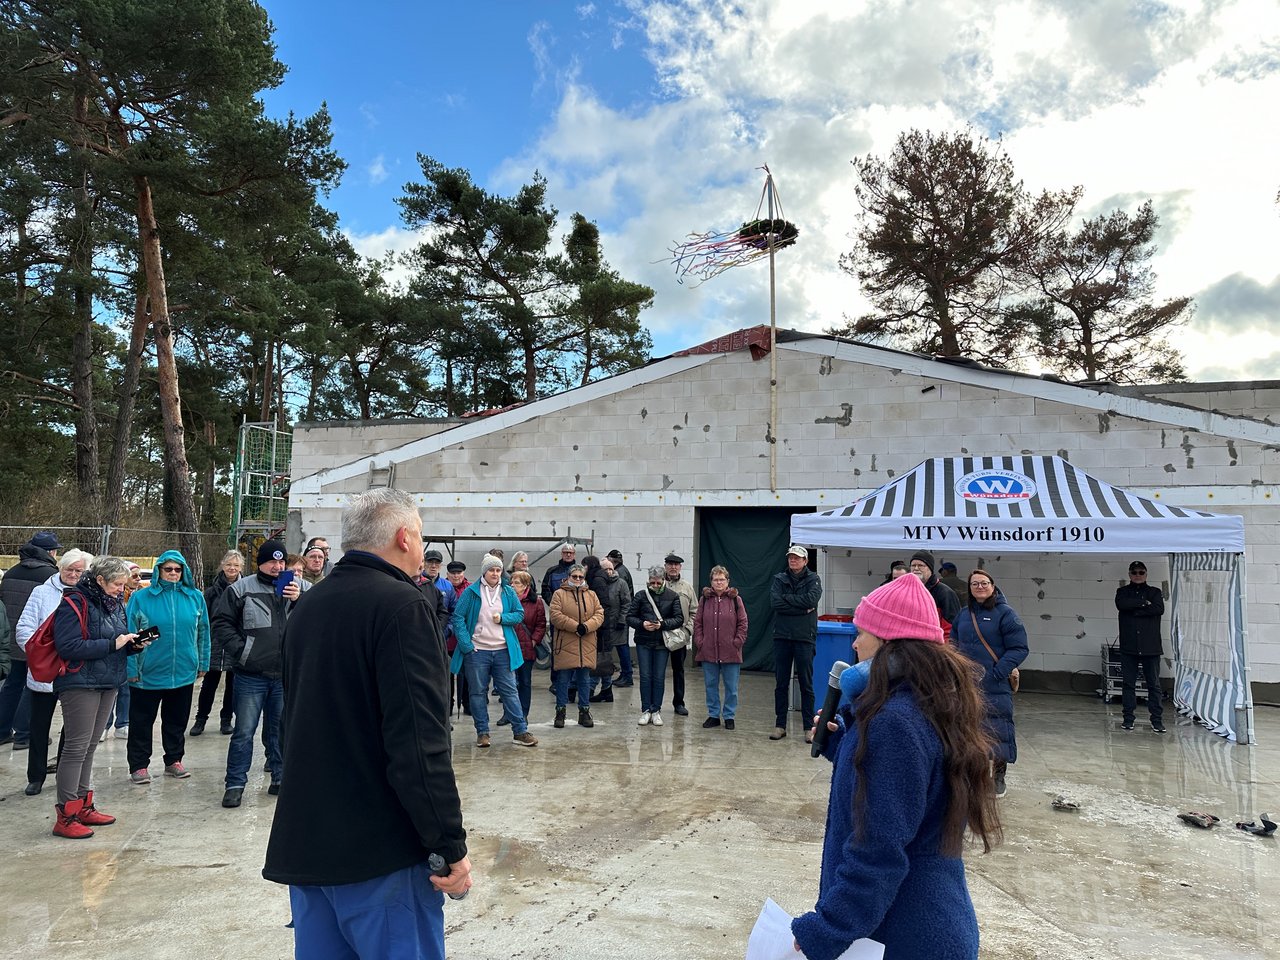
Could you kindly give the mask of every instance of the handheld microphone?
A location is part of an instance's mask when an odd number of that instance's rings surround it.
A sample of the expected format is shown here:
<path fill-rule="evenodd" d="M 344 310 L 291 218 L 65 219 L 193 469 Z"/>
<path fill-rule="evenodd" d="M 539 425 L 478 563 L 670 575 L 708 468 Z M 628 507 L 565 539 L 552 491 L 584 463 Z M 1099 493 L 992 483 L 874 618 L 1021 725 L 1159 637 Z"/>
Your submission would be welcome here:
<path fill-rule="evenodd" d="M 428 867 L 432 874 L 439 877 L 447 877 L 451 872 L 448 865 L 442 856 L 437 853 L 431 853 L 428 859 Z M 467 895 L 467 890 L 460 894 L 447 894 L 452 900 L 463 900 Z"/>
<path fill-rule="evenodd" d="M 815 728 L 811 750 L 811 758 L 817 758 L 825 747 L 829 735 L 828 724 L 837 711 L 841 697 L 840 676 L 849 668 L 849 664 L 843 661 L 836 661 L 831 668 L 827 693 Z"/>

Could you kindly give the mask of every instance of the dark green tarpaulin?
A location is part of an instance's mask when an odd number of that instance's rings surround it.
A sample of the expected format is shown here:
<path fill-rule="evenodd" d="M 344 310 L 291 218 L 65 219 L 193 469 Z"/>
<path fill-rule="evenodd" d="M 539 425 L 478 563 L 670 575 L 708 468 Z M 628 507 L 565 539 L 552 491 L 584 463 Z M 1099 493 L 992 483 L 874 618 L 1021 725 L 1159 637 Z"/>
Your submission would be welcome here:
<path fill-rule="evenodd" d="M 711 567 L 721 564 L 728 569 L 732 586 L 738 589 L 743 598 L 749 621 L 749 633 L 744 655 L 744 669 L 773 670 L 772 629 L 774 621 L 769 599 L 771 577 L 786 569 L 785 554 L 787 549 L 791 516 L 808 511 L 804 508 L 704 508 L 699 511 L 699 553 L 698 576 L 694 585 L 698 592 L 709 583 Z"/>

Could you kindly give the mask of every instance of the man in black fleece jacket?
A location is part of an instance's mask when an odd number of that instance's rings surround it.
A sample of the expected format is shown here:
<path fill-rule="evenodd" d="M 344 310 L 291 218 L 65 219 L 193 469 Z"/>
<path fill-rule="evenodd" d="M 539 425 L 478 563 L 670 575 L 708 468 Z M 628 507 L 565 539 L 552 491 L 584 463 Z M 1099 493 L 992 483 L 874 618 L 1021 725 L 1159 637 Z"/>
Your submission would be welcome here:
<path fill-rule="evenodd" d="M 932 597 L 939 612 L 940 624 L 944 637 L 944 641 L 949 641 L 953 623 L 961 611 L 961 603 L 955 592 L 938 578 L 936 572 L 937 568 L 935 558 L 931 552 L 922 550 L 912 554 L 909 570 L 922 581 Z"/>
<path fill-rule="evenodd" d="M 425 598 L 414 582 L 421 556 L 421 521 L 412 498 L 400 491 L 384 487 L 354 497 L 343 517 L 342 557 L 330 574 L 302 598 L 288 623 L 284 641 L 285 756 L 290 775 L 282 787 L 269 841 L 263 877 L 290 886 L 297 956 L 393 957 L 405 942 L 416 945 L 420 956 L 444 958 L 443 893 L 462 894 L 472 885 L 465 833 L 450 754 L 449 689 L 443 639 Z M 427 863 L 437 853 L 451 869 L 446 877 L 433 876 Z M 377 914 L 377 924 L 361 920 Z"/>

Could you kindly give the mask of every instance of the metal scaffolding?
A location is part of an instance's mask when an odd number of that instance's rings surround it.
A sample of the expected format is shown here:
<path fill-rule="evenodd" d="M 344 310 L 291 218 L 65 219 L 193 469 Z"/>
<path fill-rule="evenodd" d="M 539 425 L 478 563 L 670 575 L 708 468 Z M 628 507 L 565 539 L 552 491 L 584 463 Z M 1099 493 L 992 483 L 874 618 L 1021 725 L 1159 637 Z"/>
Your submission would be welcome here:
<path fill-rule="evenodd" d="M 240 548 L 251 559 L 256 555 L 257 547 L 267 539 L 282 536 L 285 528 L 291 479 L 292 433 L 271 422 L 246 423 L 240 429 L 233 482 L 235 491 L 229 545 Z"/>

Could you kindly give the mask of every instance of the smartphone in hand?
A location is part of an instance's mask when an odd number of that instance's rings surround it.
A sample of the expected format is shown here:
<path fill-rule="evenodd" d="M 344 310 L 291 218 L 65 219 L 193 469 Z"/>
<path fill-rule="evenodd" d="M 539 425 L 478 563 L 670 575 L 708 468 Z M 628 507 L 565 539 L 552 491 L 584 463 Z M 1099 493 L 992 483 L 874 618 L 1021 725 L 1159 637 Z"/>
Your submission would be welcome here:
<path fill-rule="evenodd" d="M 133 652 L 139 652 L 144 649 L 147 645 L 160 637 L 160 631 L 158 627 L 154 626 L 149 626 L 137 632 L 130 645 Z"/>
<path fill-rule="evenodd" d="M 274 585 L 274 589 L 276 596 L 283 597 L 284 589 L 295 580 L 295 575 L 293 570 L 287 569 L 281 572 L 276 579 Z"/>

